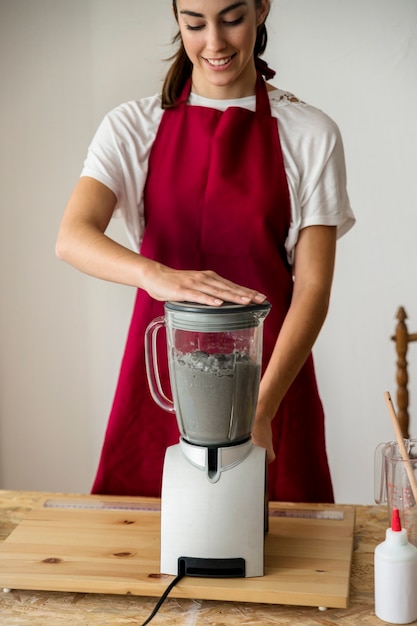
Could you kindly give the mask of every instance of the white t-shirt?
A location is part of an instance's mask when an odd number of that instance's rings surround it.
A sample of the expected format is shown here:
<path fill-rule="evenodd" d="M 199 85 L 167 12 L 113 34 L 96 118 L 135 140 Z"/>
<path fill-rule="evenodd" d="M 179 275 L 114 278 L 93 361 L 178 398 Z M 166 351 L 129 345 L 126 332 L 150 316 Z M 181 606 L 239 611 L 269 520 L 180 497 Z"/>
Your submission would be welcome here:
<path fill-rule="evenodd" d="M 299 100 L 290 93 L 277 89 L 269 92 L 272 115 L 278 119 L 281 144 L 291 203 L 291 224 L 285 244 L 289 261 L 292 262 L 294 249 L 300 229 L 313 225 L 325 225 L 336 226 L 339 238 L 353 226 L 355 219 L 350 206 L 346 188 L 346 172 L 342 140 L 337 125 L 323 112 Z M 163 114 L 160 94 L 137 101 L 130 101 L 119 106 L 105 116 L 90 145 L 81 175 L 94 178 L 112 190 L 117 199 L 115 215 L 124 217 L 130 242 L 134 250 L 139 251 L 144 228 L 144 214 L 143 193 L 147 176 L 149 155 Z M 190 93 L 189 105 L 207 106 L 221 110 L 233 105 L 255 111 L 255 96 L 234 100 L 213 100 Z"/>

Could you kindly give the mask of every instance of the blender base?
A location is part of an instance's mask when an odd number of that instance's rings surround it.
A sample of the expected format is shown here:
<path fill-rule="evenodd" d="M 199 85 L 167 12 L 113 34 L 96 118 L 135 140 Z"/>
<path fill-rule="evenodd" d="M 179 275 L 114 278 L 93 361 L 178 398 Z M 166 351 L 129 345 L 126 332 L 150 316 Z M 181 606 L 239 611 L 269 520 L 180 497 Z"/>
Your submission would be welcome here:
<path fill-rule="evenodd" d="M 235 446 L 217 449 L 220 462 L 215 482 L 210 473 L 208 448 L 200 447 L 182 442 L 167 449 L 164 465 L 161 506 L 161 573 L 177 575 L 182 567 L 187 575 L 214 577 L 247 577 L 264 576 L 265 498 L 266 486 L 266 450 L 253 445 L 251 441 Z M 193 452 L 206 457 L 205 464 L 189 462 Z M 230 459 L 230 454 L 234 455 L 234 462 L 221 465 L 221 458 Z"/>

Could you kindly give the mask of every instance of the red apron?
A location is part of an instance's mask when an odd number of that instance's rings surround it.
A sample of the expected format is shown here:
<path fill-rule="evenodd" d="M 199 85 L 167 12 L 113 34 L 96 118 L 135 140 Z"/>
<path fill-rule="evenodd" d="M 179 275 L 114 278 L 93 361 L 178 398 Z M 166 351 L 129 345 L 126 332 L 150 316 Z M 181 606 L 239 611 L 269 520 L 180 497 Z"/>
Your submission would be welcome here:
<path fill-rule="evenodd" d="M 290 222 L 290 202 L 276 119 L 271 116 L 268 94 L 262 77 L 258 75 L 256 90 L 256 112 L 232 106 L 223 112 L 209 108 L 182 104 L 164 112 L 150 156 L 148 177 L 144 195 L 146 227 L 140 253 L 176 269 L 210 269 L 235 282 L 265 293 L 272 304 L 264 329 L 263 367 L 268 362 L 291 300 L 293 283 L 284 245 Z M 144 334 L 149 321 L 163 313 L 163 303 L 155 301 L 143 290 L 138 291 L 116 393 L 109 421 L 93 493 L 153 496 L 160 496 L 163 460 L 166 447 L 178 443 L 179 435 L 175 416 L 160 409 L 151 398 L 146 377 L 144 357 Z M 333 494 L 325 447 L 323 412 L 316 385 L 313 363 L 311 355 L 286 395 L 273 422 L 273 434 L 276 459 L 269 467 L 269 496 L 271 500 L 317 502 L 333 502 Z M 169 381 L 166 361 L 160 360 L 161 380 L 169 395 Z M 161 336 L 161 353 L 166 355 L 166 347 Z M 190 88 L 189 82 L 184 93 L 185 98 Z"/>

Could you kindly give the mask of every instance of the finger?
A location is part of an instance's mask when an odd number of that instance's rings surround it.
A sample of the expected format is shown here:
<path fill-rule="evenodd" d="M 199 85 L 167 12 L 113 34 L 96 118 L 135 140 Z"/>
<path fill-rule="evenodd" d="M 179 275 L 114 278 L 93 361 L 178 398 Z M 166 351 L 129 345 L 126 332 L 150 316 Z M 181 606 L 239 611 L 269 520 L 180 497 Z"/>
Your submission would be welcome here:
<path fill-rule="evenodd" d="M 237 294 L 231 290 L 226 290 L 223 288 L 205 288 L 203 291 L 194 289 L 184 292 L 184 296 L 182 299 L 210 305 L 219 306 L 226 302 L 233 302 L 231 303 L 246 305 L 252 302 L 261 303 L 265 301 L 265 296 L 256 293 L 250 296 Z"/>
<path fill-rule="evenodd" d="M 273 463 L 276 457 L 275 453 L 270 451 L 267 451 L 267 458 L 268 464 L 269 464 Z"/>
<path fill-rule="evenodd" d="M 203 279 L 203 288 L 209 295 L 220 299 L 223 301 L 229 301 L 246 304 L 252 302 L 252 301 L 260 303 L 266 300 L 266 295 L 257 291 L 237 284 L 225 279 L 213 272 L 205 272 Z"/>

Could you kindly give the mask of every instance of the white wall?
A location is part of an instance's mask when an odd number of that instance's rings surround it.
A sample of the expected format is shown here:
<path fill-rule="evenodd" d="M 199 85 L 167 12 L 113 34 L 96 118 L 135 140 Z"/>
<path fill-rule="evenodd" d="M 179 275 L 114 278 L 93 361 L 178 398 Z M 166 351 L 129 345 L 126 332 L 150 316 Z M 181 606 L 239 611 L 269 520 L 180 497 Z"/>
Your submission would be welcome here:
<path fill-rule="evenodd" d="M 88 143 L 103 114 L 120 102 L 158 92 L 166 67 L 162 60 L 171 54 L 170 40 L 175 31 L 168 0 L 0 0 L 0 476 L 0 486 L 5 488 L 88 492 L 93 480 L 115 385 L 134 295 L 129 288 L 104 283 L 82 275 L 54 259 L 54 243 L 62 211 L 82 165 Z M 373 452 L 378 442 L 393 438 L 382 395 L 385 390 L 394 391 L 394 350 L 390 340 L 398 304 L 404 304 L 417 331 L 417 294 L 415 289 L 417 206 L 415 190 L 417 155 L 417 1 L 407 0 L 274 0 L 269 22 L 270 40 L 266 57 L 278 72 L 276 83 L 328 112 L 338 122 L 344 138 L 351 200 L 358 219 L 355 229 L 340 241 L 331 310 L 315 350 L 318 375 L 327 417 L 328 449 L 338 502 L 370 503 L 373 499 Z M 121 224 L 112 225 L 112 234 L 125 240 Z M 410 352 L 411 372 L 414 360 L 417 380 L 417 348 Z"/>

